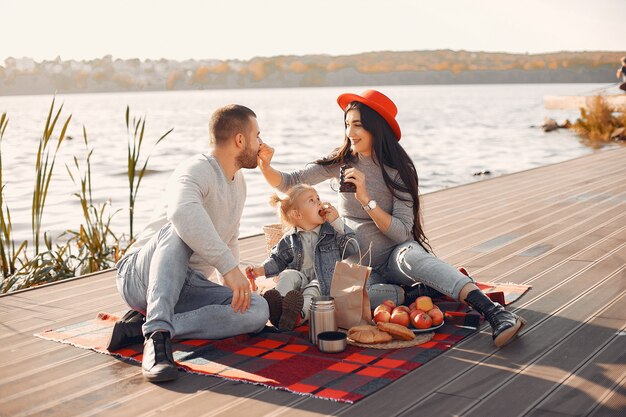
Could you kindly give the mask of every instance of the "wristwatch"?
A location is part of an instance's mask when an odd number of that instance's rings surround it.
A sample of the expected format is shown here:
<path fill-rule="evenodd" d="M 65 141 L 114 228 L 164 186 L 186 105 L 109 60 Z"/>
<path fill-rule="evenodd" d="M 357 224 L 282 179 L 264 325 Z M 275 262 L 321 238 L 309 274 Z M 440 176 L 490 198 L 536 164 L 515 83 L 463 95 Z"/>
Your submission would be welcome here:
<path fill-rule="evenodd" d="M 377 206 L 377 204 L 375 200 L 371 200 L 365 205 L 361 207 L 366 211 L 370 211 L 376 208 Z"/>

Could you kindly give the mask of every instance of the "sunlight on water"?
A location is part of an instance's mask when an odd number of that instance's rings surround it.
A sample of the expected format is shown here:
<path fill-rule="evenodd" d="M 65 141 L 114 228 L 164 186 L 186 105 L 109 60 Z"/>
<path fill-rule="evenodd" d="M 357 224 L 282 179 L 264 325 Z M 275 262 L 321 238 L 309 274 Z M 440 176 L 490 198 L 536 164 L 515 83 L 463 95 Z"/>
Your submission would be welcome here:
<path fill-rule="evenodd" d="M 213 109 L 228 103 L 239 103 L 250 107 L 257 113 L 263 140 L 276 148 L 274 167 L 281 170 L 294 170 L 340 146 L 343 136 L 342 114 L 335 101 L 338 94 L 348 91 L 359 92 L 367 88 L 325 88 L 234 90 L 67 95 L 57 96 L 57 103 L 64 103 L 64 115 L 74 114 L 68 134 L 74 138 L 62 146 L 44 215 L 44 228 L 55 237 L 67 229 L 77 229 L 82 218 L 77 198 L 72 195 L 77 189 L 68 176 L 64 165 L 75 155 L 84 159 L 82 125 L 86 126 L 91 146 L 96 148 L 92 158 L 94 195 L 98 202 L 111 201 L 115 210 L 128 207 L 128 187 L 126 173 L 126 136 L 124 115 L 126 104 L 139 116 L 147 115 L 146 141 L 149 146 L 162 134 L 174 126 L 174 132 L 152 152 L 149 170 L 139 192 L 135 223 L 139 231 L 146 224 L 170 173 L 179 162 L 195 153 L 208 151 L 208 120 Z M 417 165 L 422 194 L 479 180 L 473 173 L 488 170 L 495 176 L 562 161 L 594 152 L 581 144 L 571 132 L 563 131 L 546 134 L 530 125 L 540 125 L 545 115 L 560 121 L 567 117 L 575 121 L 576 112 L 544 110 L 542 98 L 548 94 L 573 94 L 598 87 L 593 84 L 396 86 L 379 88 L 396 102 L 399 109 L 398 119 L 403 131 L 402 144 Z M 52 96 L 0 96 L 0 113 L 7 112 L 10 120 L 3 146 L 5 197 L 11 209 L 16 240 L 28 239 L 30 235 L 30 209 L 34 179 L 35 154 Z M 261 226 L 277 220 L 267 201 L 272 190 L 264 181 L 259 171 L 245 171 L 248 187 L 248 196 L 241 225 L 241 236 L 261 233 Z M 119 234 L 128 231 L 127 211 L 122 211 L 114 217 L 113 230 Z M 317 186 L 322 197 L 334 203 L 336 198 L 326 182 Z"/>

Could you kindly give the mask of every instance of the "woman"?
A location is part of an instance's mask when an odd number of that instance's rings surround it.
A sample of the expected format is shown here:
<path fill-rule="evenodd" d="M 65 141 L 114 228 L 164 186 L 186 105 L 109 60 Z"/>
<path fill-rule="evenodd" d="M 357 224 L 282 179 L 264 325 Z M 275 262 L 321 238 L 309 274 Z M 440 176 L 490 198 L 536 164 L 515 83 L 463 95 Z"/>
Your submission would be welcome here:
<path fill-rule="evenodd" d="M 400 144 L 401 130 L 396 120 L 397 108 L 389 98 L 376 90 L 369 90 L 359 95 L 342 93 L 337 100 L 344 113 L 345 137 L 343 145 L 328 156 L 314 162 L 301 170 L 290 173 L 279 172 L 270 166 L 274 150 L 266 144 L 261 145 L 259 152 L 259 166 L 268 183 L 283 192 L 298 183 L 315 184 L 331 178 L 339 178 L 341 167 L 346 164 L 352 166 L 345 170 L 344 179 L 356 186 L 356 193 L 339 192 L 339 212 L 348 226 L 354 230 L 360 246 L 365 248 L 372 244 L 372 263 L 373 271 L 367 284 L 372 305 L 377 305 L 387 298 L 407 305 L 418 296 L 440 292 L 470 305 L 484 316 L 492 327 L 494 343 L 499 347 L 509 342 L 519 331 L 526 321 L 493 302 L 475 285 L 472 279 L 431 254 L 422 226 L 417 172 L 413 163 Z"/>

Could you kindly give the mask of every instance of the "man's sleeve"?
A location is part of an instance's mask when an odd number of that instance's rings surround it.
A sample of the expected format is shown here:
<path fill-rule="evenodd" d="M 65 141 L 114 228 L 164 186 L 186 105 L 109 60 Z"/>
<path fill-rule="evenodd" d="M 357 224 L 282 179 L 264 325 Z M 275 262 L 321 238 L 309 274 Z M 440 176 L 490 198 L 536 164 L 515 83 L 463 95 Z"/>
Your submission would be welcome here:
<path fill-rule="evenodd" d="M 211 188 L 217 186 L 212 170 L 206 168 L 206 162 L 201 160 L 194 160 L 178 168 L 168 188 L 169 197 L 167 216 L 180 237 L 196 254 L 200 256 L 213 266 L 223 275 L 239 265 L 229 246 L 221 238 L 218 234 L 211 218 L 204 208 L 203 204 L 204 198 L 212 192 Z"/>

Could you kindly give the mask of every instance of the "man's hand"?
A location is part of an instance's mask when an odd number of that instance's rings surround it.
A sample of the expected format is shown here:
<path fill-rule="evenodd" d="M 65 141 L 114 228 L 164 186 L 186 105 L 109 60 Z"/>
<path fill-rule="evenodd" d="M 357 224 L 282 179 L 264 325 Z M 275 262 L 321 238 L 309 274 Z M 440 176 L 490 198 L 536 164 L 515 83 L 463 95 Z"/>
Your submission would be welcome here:
<path fill-rule="evenodd" d="M 225 285 L 229 287 L 233 293 L 231 305 L 235 312 L 239 312 L 244 313 L 250 306 L 250 284 L 240 269 L 236 267 L 224 275 Z"/>
<path fill-rule="evenodd" d="M 259 147 L 258 155 L 258 166 L 262 169 L 269 167 L 274 153 L 274 149 L 265 143 L 261 143 Z"/>

